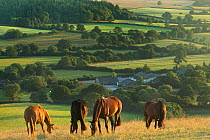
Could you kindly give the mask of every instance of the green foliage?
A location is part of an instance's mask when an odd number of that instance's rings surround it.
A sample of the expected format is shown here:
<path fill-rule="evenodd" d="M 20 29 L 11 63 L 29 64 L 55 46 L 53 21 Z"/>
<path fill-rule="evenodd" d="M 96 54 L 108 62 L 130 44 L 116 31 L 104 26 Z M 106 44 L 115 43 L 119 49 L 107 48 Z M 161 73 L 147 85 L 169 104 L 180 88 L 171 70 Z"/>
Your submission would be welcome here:
<path fill-rule="evenodd" d="M 87 87 L 83 89 L 82 88 L 81 95 L 82 96 L 88 94 L 88 93 L 93 92 L 97 93 L 101 96 L 108 96 L 109 94 L 108 89 L 106 89 L 103 85 L 95 83 L 93 84 L 92 84 Z"/>
<path fill-rule="evenodd" d="M 21 89 L 19 84 L 15 83 L 17 84 L 11 84 L 7 85 L 3 88 L 4 94 L 4 95 L 10 99 L 10 100 L 14 100 L 18 98 L 18 96 L 19 98 L 18 93 L 20 90 Z"/>
<path fill-rule="evenodd" d="M 182 107 L 176 103 L 174 102 L 168 102 L 164 103 L 166 104 L 167 113 L 167 117 L 172 118 L 176 117 L 176 118 L 180 117 L 184 117 L 185 115 L 185 113 Z"/>
<path fill-rule="evenodd" d="M 41 89 L 46 87 L 47 85 L 47 83 L 44 77 L 40 76 L 32 76 L 34 77 L 29 77 L 23 80 L 22 80 L 21 84 L 21 88 L 31 92 L 40 90 Z"/>
<path fill-rule="evenodd" d="M 48 98 L 48 93 L 49 91 L 43 88 L 44 89 L 41 89 L 35 92 L 31 93 L 31 94 L 30 98 L 32 102 L 39 103 L 43 103 L 47 102 Z"/>
<path fill-rule="evenodd" d="M 50 96 L 54 103 L 61 103 L 65 104 L 63 103 L 68 103 L 70 98 L 71 93 L 72 94 L 69 88 L 63 85 L 59 85 L 55 86 L 52 88 Z"/>

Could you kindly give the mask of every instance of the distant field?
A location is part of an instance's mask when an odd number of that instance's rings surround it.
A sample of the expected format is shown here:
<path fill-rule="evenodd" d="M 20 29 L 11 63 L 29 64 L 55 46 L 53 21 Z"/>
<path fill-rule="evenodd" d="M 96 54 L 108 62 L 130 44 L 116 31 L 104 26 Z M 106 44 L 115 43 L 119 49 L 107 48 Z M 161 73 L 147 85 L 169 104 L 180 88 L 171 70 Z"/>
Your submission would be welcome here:
<path fill-rule="evenodd" d="M 126 0 L 107 0 L 107 1 L 112 3 L 114 4 L 118 4 L 119 6 L 131 9 L 131 8 L 144 7 L 151 7 L 158 6 L 157 3 L 157 1 L 151 0 L 146 0 L 148 1 L 142 0 L 128 0 L 130 1 Z M 191 6 L 194 2 L 195 1 L 187 0 L 161 0 L 162 4 L 162 6 L 177 6 L 175 7 L 180 6 Z"/>
<path fill-rule="evenodd" d="M 69 39 L 71 40 L 73 45 L 77 46 L 88 45 L 95 44 L 96 42 L 92 40 L 86 41 L 82 39 L 81 40 L 81 35 L 82 34 L 78 33 L 61 32 L 59 33 L 54 35 L 46 36 L 32 37 L 28 38 L 24 38 L 16 40 L 0 40 L 1 47 L 2 45 L 5 49 L 5 47 L 14 45 L 20 43 L 26 44 L 35 43 L 35 45 L 44 49 L 45 49 L 50 46 L 57 44 L 59 40 L 64 39 Z"/>
<path fill-rule="evenodd" d="M 24 33 L 31 34 L 42 32 L 43 33 L 50 32 L 50 30 L 45 30 L 33 29 L 29 28 L 17 27 L 4 26 L 0 26 L 0 35 L 5 34 L 7 30 L 12 29 L 17 29 Z"/>
<path fill-rule="evenodd" d="M 154 44 L 158 46 L 159 47 L 165 47 L 174 43 L 177 44 L 181 44 L 179 43 L 186 44 L 193 44 L 197 47 L 200 48 L 206 46 L 204 45 L 200 45 L 202 44 L 194 43 L 185 41 L 175 40 L 166 39 L 162 40 L 159 40 L 154 42 L 148 43 L 147 44 Z M 137 45 L 135 46 L 142 46 L 147 45 L 145 44 L 139 44 Z M 210 38 L 210 33 L 209 36 Z"/>
<path fill-rule="evenodd" d="M 94 29 L 95 26 L 99 26 L 100 29 L 105 32 L 109 32 L 112 31 L 113 33 L 113 29 L 116 27 L 121 27 L 123 30 L 123 32 L 128 32 L 128 30 L 133 29 L 137 29 L 142 31 L 146 31 L 145 32 L 149 30 L 164 31 L 170 31 L 170 29 L 161 28 L 157 27 L 141 26 L 136 25 L 120 24 L 104 23 L 84 23 L 85 27 L 87 31 L 92 31 L 90 30 Z"/>
<path fill-rule="evenodd" d="M 167 69 L 172 69 L 175 64 L 173 61 L 174 57 L 162 57 L 158 58 L 151 59 L 137 60 L 131 61 L 113 62 L 103 63 L 91 64 L 91 66 L 106 67 L 114 69 L 132 68 L 133 69 L 141 67 L 143 67 L 145 63 L 146 64 L 151 68 L 151 70 Z M 188 61 L 187 64 L 197 65 L 196 64 L 202 65 L 204 61 L 206 64 L 210 63 L 210 56 L 209 54 L 205 54 L 203 55 L 191 55 L 187 56 L 186 60 Z"/>
<path fill-rule="evenodd" d="M 47 56 L 49 57 L 34 57 L 22 58 L 18 58 L 4 59 L 0 59 L 0 70 L 2 70 L 7 66 L 11 65 L 13 63 L 18 63 L 24 66 L 28 64 L 31 64 L 37 62 L 42 62 L 47 65 L 51 64 L 55 64 L 62 58 L 60 57 L 51 57 Z"/>
<path fill-rule="evenodd" d="M 198 40 L 202 38 L 207 38 L 204 40 L 206 41 L 202 43 L 208 43 L 209 45 L 210 41 L 210 33 L 195 33 L 194 35 L 193 33 L 193 38 L 197 38 Z"/>
<path fill-rule="evenodd" d="M 162 14 L 166 12 L 170 12 L 172 15 L 172 19 L 176 19 L 178 17 L 176 16 L 181 16 L 183 19 L 184 17 L 187 13 L 188 15 L 190 10 L 173 9 L 161 8 L 151 8 L 147 7 L 149 8 L 140 8 L 129 10 L 135 13 L 140 13 L 138 14 L 153 16 L 158 17 L 162 17 Z M 191 15 L 193 16 L 193 20 L 197 20 L 200 19 L 202 20 L 207 19 L 205 20 L 210 21 L 210 16 L 208 15 Z M 193 10 L 196 12 L 200 12 L 202 10 Z"/>
<path fill-rule="evenodd" d="M 56 76 L 58 80 L 65 79 L 71 79 L 82 78 L 84 74 L 85 75 L 88 76 L 93 75 L 95 77 L 110 76 L 112 76 L 112 72 L 104 72 L 94 71 L 78 70 L 55 70 Z"/>

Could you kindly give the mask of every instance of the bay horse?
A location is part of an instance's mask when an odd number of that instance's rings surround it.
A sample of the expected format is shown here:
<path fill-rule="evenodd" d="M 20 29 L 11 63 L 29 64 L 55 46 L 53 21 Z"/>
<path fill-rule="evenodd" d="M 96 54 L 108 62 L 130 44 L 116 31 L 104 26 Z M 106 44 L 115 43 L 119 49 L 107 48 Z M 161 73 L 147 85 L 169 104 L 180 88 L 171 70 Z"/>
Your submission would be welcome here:
<path fill-rule="evenodd" d="M 93 116 L 92 121 L 88 121 L 91 123 L 90 128 L 91 128 L 91 132 L 92 136 L 94 136 L 97 130 L 96 122 L 97 124 L 98 122 L 99 132 L 101 135 L 101 131 L 100 118 L 101 118 L 105 120 L 105 125 L 107 132 L 108 133 L 109 133 L 108 128 L 108 118 L 109 118 L 111 122 L 111 126 L 112 132 L 114 132 L 116 128 L 116 126 L 120 126 L 121 124 L 120 114 L 122 110 L 122 102 L 117 98 L 113 96 L 111 96 L 107 98 L 101 97 L 99 97 L 95 103 L 93 111 Z M 115 122 L 112 117 L 114 114 L 115 116 Z"/>
<path fill-rule="evenodd" d="M 146 127 L 149 128 L 151 123 L 153 119 L 155 120 L 155 124 L 154 126 L 156 130 L 157 126 L 157 121 L 158 123 L 158 128 L 165 128 L 164 122 L 166 119 L 166 107 L 163 103 L 163 102 L 159 100 L 158 102 L 152 101 L 148 101 L 150 102 L 145 103 L 144 108 L 144 114 L 146 123 Z"/>
<path fill-rule="evenodd" d="M 30 123 L 31 132 L 31 136 L 33 136 L 34 135 L 35 127 L 36 124 L 40 124 L 42 129 L 43 133 L 45 133 L 44 127 L 43 127 L 45 122 L 47 126 L 47 129 L 48 133 L 52 133 L 53 125 L 55 124 L 51 124 L 50 118 L 47 112 L 42 106 L 38 105 L 39 106 L 30 105 L 29 107 L 25 109 L 24 114 L 24 118 L 26 123 L 28 135 L 29 135 L 29 128 L 28 123 Z"/>
<path fill-rule="evenodd" d="M 88 113 L 87 103 L 83 100 L 82 99 L 78 99 L 78 100 L 73 101 L 71 107 L 71 120 L 70 133 L 74 133 L 75 130 L 77 134 L 78 126 L 77 121 L 80 120 L 81 126 L 81 132 L 83 135 L 83 131 L 87 130 L 87 128 L 85 124 L 85 121 L 84 120 Z"/>

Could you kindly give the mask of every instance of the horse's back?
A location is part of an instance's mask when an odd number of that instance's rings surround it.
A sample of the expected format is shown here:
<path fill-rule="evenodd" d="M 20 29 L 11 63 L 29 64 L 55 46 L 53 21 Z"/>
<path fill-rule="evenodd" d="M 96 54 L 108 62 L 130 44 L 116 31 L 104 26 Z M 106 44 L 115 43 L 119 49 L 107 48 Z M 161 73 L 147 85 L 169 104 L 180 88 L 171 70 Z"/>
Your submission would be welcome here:
<path fill-rule="evenodd" d="M 80 99 L 73 101 L 71 107 L 71 116 L 76 119 L 84 119 L 84 118 L 87 114 L 88 113 L 87 104 L 84 100 Z"/>
<path fill-rule="evenodd" d="M 38 122 L 39 123 L 44 121 L 45 115 L 45 111 L 39 104 L 38 106 L 30 105 L 29 107 L 25 109 L 24 114 L 25 121 L 30 122 L 32 119 L 34 122 Z"/>
<path fill-rule="evenodd" d="M 119 112 L 120 113 L 122 109 L 122 102 L 117 98 L 113 96 L 111 96 L 107 98 L 104 98 L 105 104 L 106 102 L 106 107 L 108 108 L 109 112 L 108 111 L 109 116 L 111 116 L 117 112 Z"/>
<path fill-rule="evenodd" d="M 148 101 L 150 102 L 146 102 L 144 106 L 144 112 L 145 116 L 149 116 L 153 118 L 155 118 L 157 113 L 157 111 L 155 107 L 155 106 L 157 102 L 153 101 Z"/>

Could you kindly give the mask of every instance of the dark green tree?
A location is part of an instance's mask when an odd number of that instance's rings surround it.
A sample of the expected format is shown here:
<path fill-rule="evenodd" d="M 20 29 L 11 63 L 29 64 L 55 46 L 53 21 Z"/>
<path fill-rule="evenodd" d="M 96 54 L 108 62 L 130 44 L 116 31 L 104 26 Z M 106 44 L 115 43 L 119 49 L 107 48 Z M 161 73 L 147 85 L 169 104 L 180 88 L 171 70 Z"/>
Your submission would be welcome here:
<path fill-rule="evenodd" d="M 11 84 L 7 85 L 3 88 L 4 94 L 4 95 L 10 99 L 10 100 L 14 100 L 18 98 L 18 92 L 19 92 L 21 88 L 20 88 L 19 84 L 15 83 L 16 84 Z"/>

